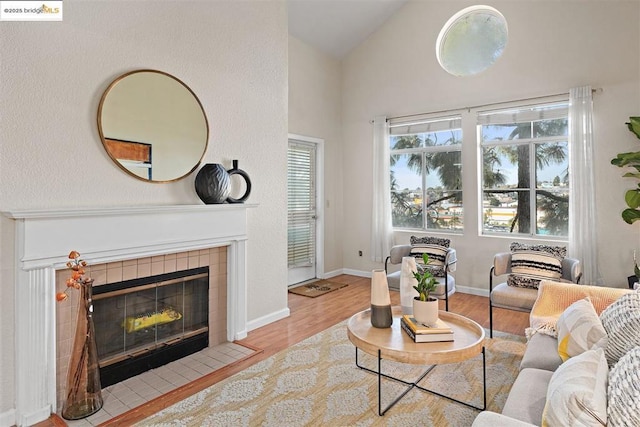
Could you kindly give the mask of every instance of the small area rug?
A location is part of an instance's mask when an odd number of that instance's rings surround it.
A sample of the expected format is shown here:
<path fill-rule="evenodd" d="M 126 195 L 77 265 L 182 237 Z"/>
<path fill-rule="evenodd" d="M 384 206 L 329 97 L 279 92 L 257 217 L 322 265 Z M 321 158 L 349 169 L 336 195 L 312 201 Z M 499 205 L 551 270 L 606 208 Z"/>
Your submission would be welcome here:
<path fill-rule="evenodd" d="M 416 389 L 412 390 L 381 418 L 377 414 L 377 377 L 355 367 L 355 349 L 347 337 L 346 320 L 264 360 L 251 367 L 157 413 L 135 425 L 161 427 L 176 426 L 379 426 L 469 426 L 479 411 Z M 489 410 L 500 412 L 516 376 L 525 346 L 525 338 L 494 331 L 494 338 L 486 340 L 487 401 Z M 482 407 L 482 357 L 478 356 L 465 362 L 438 366 L 419 384 Z M 383 361 L 383 372 L 401 376 L 413 380 L 425 367 Z M 383 381 L 383 402 L 385 406 L 403 390 L 396 382 Z M 374 357 L 361 353 L 360 361 L 372 368 L 377 363 Z"/>
<path fill-rule="evenodd" d="M 295 294 L 314 298 L 335 290 L 348 286 L 348 284 L 342 283 L 333 282 L 323 279 L 321 279 L 314 282 L 307 284 L 294 287 L 288 291 Z"/>

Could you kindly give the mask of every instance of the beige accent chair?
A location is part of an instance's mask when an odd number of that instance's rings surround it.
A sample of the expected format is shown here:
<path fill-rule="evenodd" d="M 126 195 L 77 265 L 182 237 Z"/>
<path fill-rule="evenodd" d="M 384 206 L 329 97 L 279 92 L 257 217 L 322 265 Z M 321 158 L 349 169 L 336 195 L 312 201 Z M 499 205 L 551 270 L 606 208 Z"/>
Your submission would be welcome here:
<path fill-rule="evenodd" d="M 448 311 L 449 307 L 449 297 L 455 293 L 455 278 L 451 273 L 455 271 L 456 267 L 456 250 L 452 248 L 448 248 L 443 268 L 445 272 L 445 277 L 435 277 L 438 283 L 436 291 L 430 294 L 437 298 L 445 300 L 445 310 Z M 411 256 L 412 245 L 396 245 L 391 248 L 390 254 L 385 261 L 385 270 L 387 273 L 387 279 L 390 289 L 395 290 L 399 290 L 400 286 L 400 282 L 401 270 L 389 273 L 389 265 L 401 265 L 403 257 Z"/>
<path fill-rule="evenodd" d="M 489 290 L 490 294 L 489 303 L 490 329 L 490 337 L 493 337 L 493 307 L 524 312 L 530 312 L 538 295 L 538 290 L 533 288 L 528 288 L 508 286 L 506 281 L 499 284 L 494 287 L 493 282 L 494 276 L 499 276 L 511 274 L 511 252 L 499 253 L 494 256 L 494 263 L 490 270 L 489 279 Z M 561 281 L 578 284 L 582 275 L 580 261 L 576 259 L 565 257 L 562 262 L 562 272 Z"/>

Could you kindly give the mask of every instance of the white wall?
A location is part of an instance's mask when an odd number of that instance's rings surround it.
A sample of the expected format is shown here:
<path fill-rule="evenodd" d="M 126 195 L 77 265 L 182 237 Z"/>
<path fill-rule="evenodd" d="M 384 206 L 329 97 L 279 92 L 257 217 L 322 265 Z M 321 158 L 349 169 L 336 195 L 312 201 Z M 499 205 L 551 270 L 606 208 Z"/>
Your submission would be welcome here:
<path fill-rule="evenodd" d="M 324 183 L 325 200 L 324 205 L 324 273 L 333 273 L 343 268 L 343 188 L 341 122 L 341 62 L 291 36 L 289 42 L 289 133 L 324 139 L 324 154 L 325 158 Z"/>
<path fill-rule="evenodd" d="M 449 75 L 439 67 L 435 55 L 435 41 L 442 26 L 455 13 L 473 2 L 447 1 L 411 1 L 345 59 L 343 69 L 343 116 L 344 168 L 345 219 L 344 226 L 344 267 L 367 272 L 379 266 L 370 260 L 372 126 L 368 122 L 376 115 L 396 116 L 464 107 L 568 92 L 570 88 L 585 85 L 604 89 L 594 97 L 596 180 L 595 196 L 598 209 L 598 242 L 600 265 L 606 283 L 611 286 L 626 286 L 626 277 L 633 273 L 632 250 L 640 246 L 638 224 L 630 227 L 618 216 L 624 207 L 624 190 L 635 186 L 635 182 L 621 178 L 621 170 L 609 164 L 617 152 L 638 150 L 638 142 L 624 124 L 628 117 L 640 114 L 640 63 L 638 53 L 640 1 L 603 2 L 599 1 L 495 1 L 490 4 L 503 13 L 509 24 L 509 42 L 503 57 L 490 69 L 475 76 L 460 78 Z M 465 211 L 465 235 L 452 235 L 452 244 L 458 251 L 457 284 L 482 294 L 488 288 L 488 274 L 494 252 L 507 251 L 512 238 L 491 238 L 478 236 L 478 200 L 475 134 L 474 126 L 464 127 L 463 184 Z M 396 233 L 396 243 L 407 243 L 412 233 Z M 356 252 L 362 248 L 367 256 L 359 258 Z"/>
<path fill-rule="evenodd" d="M 195 173 L 175 183 L 161 184 L 145 183 L 126 174 L 110 160 L 98 137 L 96 115 L 101 94 L 115 77 L 132 69 L 149 68 L 165 71 L 179 78 L 197 94 L 208 117 L 210 129 L 209 147 L 203 163 L 222 163 L 230 169 L 232 159 L 240 159 L 239 166 L 250 175 L 253 186 L 248 202 L 259 203 L 259 208 L 249 210 L 248 277 L 248 321 L 287 311 L 286 226 L 287 56 L 286 6 L 283 2 L 244 1 L 174 1 L 85 1 L 67 0 L 64 4 L 64 22 L 7 22 L 0 24 L 0 121 L 0 210 L 78 207 L 195 204 L 201 203 L 194 190 Z M 13 406 L 14 320 L 12 269 L 11 221 L 4 218 L 0 223 L 2 242 L 0 249 L 1 293 L 0 310 L 0 425 L 9 425 Z M 90 233 L 90 230 L 69 230 L 70 233 Z"/>

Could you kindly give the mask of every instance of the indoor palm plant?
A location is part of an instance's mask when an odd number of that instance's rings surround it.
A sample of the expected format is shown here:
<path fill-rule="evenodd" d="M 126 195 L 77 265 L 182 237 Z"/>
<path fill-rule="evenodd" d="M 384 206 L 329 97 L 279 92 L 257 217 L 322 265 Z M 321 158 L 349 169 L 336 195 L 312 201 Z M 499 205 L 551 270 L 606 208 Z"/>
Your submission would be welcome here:
<path fill-rule="evenodd" d="M 412 287 L 418 292 L 418 296 L 414 297 L 413 306 L 413 315 L 417 322 L 429 325 L 434 324 L 438 318 L 438 300 L 430 296 L 431 292 L 435 291 L 438 283 L 427 267 L 429 260 L 428 254 L 424 253 L 422 257 L 424 263 L 424 267 L 413 272 L 413 274 L 418 283 Z"/>

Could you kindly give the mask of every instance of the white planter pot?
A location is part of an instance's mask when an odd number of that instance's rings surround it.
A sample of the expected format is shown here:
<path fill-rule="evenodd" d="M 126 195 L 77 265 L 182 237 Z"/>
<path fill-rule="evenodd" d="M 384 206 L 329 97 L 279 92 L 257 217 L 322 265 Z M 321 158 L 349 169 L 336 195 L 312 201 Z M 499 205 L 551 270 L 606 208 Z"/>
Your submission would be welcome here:
<path fill-rule="evenodd" d="M 417 321 L 426 325 L 433 325 L 437 322 L 438 318 L 438 313 L 439 307 L 437 298 L 429 301 L 421 301 L 418 299 L 413 299 L 413 316 Z"/>

